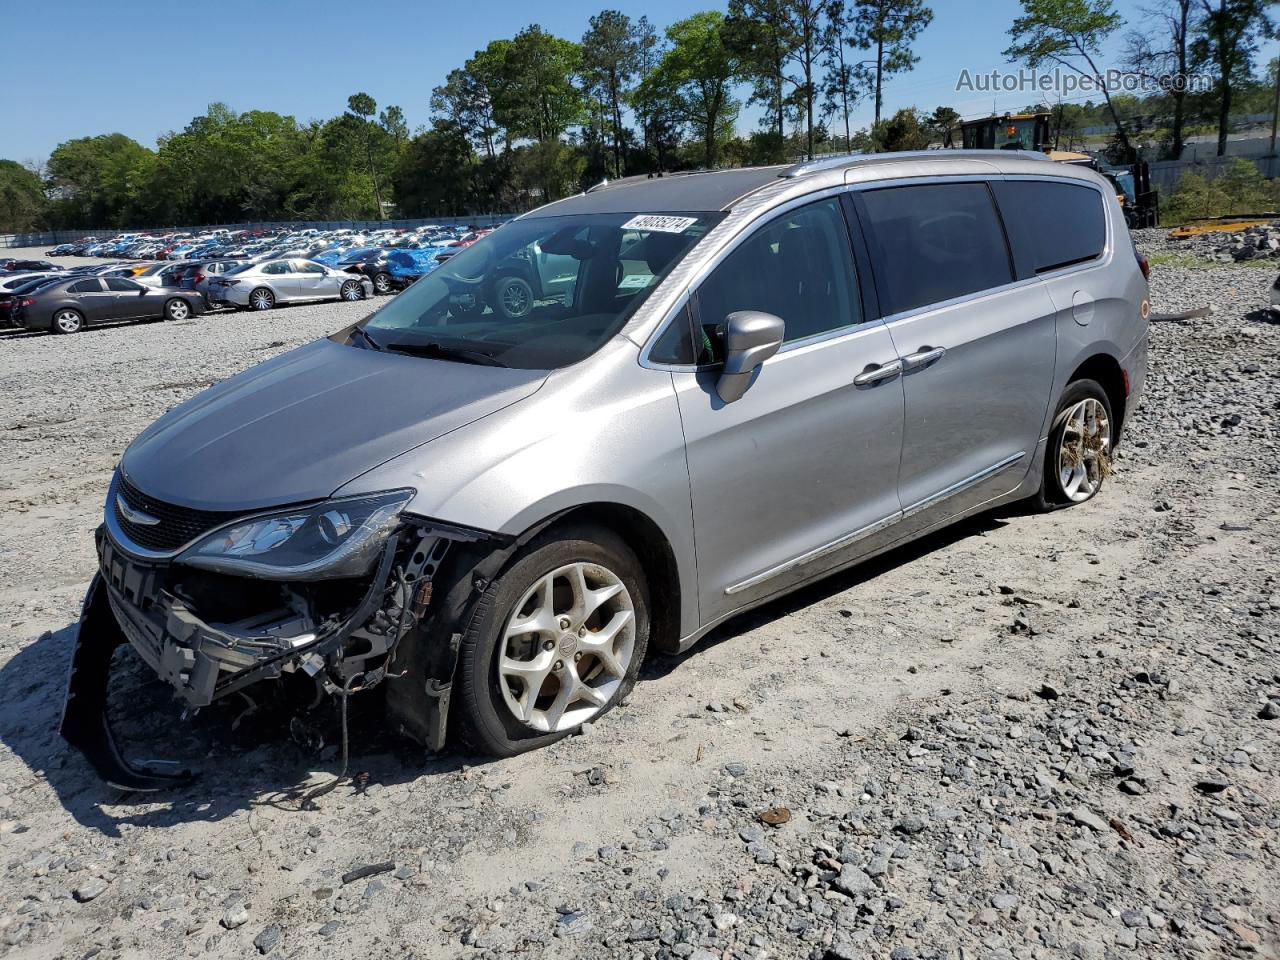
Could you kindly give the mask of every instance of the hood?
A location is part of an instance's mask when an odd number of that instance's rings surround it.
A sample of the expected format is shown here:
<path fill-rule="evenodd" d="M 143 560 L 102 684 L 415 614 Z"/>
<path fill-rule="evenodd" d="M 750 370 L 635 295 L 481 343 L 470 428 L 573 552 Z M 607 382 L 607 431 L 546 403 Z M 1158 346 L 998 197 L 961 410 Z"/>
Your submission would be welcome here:
<path fill-rule="evenodd" d="M 343 485 L 388 460 L 532 395 L 546 379 L 546 372 L 482 366 L 356 348 L 323 339 L 267 361 L 197 395 L 156 420 L 126 450 L 120 467 L 133 485 L 152 498 L 203 510 L 245 511 L 325 498 Z"/>

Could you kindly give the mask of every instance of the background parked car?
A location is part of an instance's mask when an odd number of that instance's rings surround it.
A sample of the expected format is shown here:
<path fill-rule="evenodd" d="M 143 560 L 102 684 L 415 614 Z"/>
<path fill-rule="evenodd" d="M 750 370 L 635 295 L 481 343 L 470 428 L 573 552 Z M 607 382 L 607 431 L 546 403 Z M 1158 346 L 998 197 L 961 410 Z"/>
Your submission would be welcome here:
<path fill-rule="evenodd" d="M 45 260 L 23 260 L 12 258 L 0 259 L 0 273 L 39 272 L 50 272 L 61 271 L 63 267 Z"/>
<path fill-rule="evenodd" d="M 313 261 L 298 259 L 278 259 L 255 264 L 246 264 L 230 269 L 209 283 L 212 300 L 257 310 L 269 310 L 278 303 L 336 299 L 353 301 L 372 296 L 373 288 L 370 281 Z"/>
<path fill-rule="evenodd" d="M 78 277 L 52 282 L 33 290 L 18 300 L 14 318 L 19 325 L 30 330 L 46 330 L 57 333 L 76 333 L 95 322 L 163 318 L 173 320 L 184 320 L 203 312 L 203 298 L 193 291 L 174 288 L 152 287 L 121 277 Z"/>
<path fill-rule="evenodd" d="M 16 325 L 15 318 L 18 305 L 24 297 L 44 284 L 53 282 L 56 278 L 51 278 L 47 275 L 35 274 L 16 278 L 10 287 L 0 282 L 0 328 L 9 327 Z"/>

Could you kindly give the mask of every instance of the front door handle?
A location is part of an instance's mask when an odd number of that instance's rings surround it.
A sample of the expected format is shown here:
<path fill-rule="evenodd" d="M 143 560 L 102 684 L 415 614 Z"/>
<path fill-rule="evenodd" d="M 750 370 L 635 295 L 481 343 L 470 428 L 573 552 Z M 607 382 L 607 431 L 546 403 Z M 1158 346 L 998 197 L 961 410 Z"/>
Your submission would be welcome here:
<path fill-rule="evenodd" d="M 886 364 L 874 366 L 866 370 L 853 379 L 853 384 L 857 386 L 864 386 L 871 385 L 897 377 L 902 373 L 903 367 L 902 362 L 897 359 Z"/>
<path fill-rule="evenodd" d="M 919 351 L 902 358 L 904 370 L 915 370 L 933 364 L 945 355 L 946 349 L 942 347 L 929 347 L 925 346 Z"/>

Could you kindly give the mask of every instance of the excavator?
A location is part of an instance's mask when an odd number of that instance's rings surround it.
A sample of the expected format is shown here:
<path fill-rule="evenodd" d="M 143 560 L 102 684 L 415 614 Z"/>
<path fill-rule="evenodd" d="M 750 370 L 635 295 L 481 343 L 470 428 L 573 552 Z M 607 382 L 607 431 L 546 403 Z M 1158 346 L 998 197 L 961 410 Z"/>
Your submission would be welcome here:
<path fill-rule="evenodd" d="M 1020 113 L 999 115 L 961 122 L 962 146 L 966 149 L 992 149 L 1027 150 L 1045 153 L 1052 161 L 1087 166 L 1105 176 L 1115 189 L 1130 228 L 1155 227 L 1158 220 L 1158 192 L 1152 187 L 1148 163 L 1142 161 L 1127 165 L 1106 165 L 1087 154 L 1055 149 L 1050 113 Z"/>

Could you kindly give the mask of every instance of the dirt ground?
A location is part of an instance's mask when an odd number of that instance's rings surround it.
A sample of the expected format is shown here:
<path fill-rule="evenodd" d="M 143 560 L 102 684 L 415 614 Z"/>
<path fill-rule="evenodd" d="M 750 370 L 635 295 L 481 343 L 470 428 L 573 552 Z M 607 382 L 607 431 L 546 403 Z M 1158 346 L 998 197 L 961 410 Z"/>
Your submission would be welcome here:
<path fill-rule="evenodd" d="M 350 322 L 369 306 L 338 304 L 41 337 L 0 330 L 0 839 L 0 955 L 18 957 L 676 957 L 713 958 L 1275 956 L 1280 938 L 1280 793 L 1277 782 L 1280 681 L 1280 326 L 1263 310 L 1270 271 L 1208 264 L 1155 270 L 1152 295 L 1157 312 L 1215 303 L 1211 318 L 1153 324 L 1150 384 L 1102 495 L 1082 507 L 1043 516 L 1012 509 L 977 518 L 730 622 L 685 656 L 650 661 L 629 701 L 587 733 L 540 752 L 496 763 L 451 754 L 432 758 L 381 733 L 376 709 L 354 712 L 351 771 L 368 775 L 301 809 L 300 794 L 338 771 L 333 727 L 319 751 L 292 738 L 287 723 L 234 699 L 189 721 L 132 660 L 116 689 L 115 717 L 138 749 L 198 764 L 202 778 L 174 794 L 125 795 L 101 784 L 55 734 L 79 604 L 95 566 L 92 538 L 111 471 L 128 441 L 165 408 L 237 370 Z M 343 881 L 354 868 L 390 862 L 384 873 Z M 761 811 L 786 807 L 781 826 L 760 822 Z"/>

